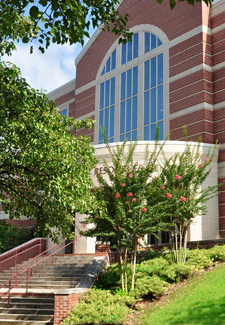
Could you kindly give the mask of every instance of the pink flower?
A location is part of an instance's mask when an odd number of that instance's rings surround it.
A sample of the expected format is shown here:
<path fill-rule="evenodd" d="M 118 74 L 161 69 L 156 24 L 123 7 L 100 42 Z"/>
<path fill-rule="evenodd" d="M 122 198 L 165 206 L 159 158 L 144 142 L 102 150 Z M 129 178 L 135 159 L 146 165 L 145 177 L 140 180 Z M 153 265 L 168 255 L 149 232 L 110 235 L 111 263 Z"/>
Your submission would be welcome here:
<path fill-rule="evenodd" d="M 134 198 L 136 197 L 132 198 L 132 202 L 136 202 L 136 198 Z"/>
<path fill-rule="evenodd" d="M 124 187 L 127 185 L 125 183 L 121 183 L 121 186 Z"/>
<path fill-rule="evenodd" d="M 177 174 L 176 175 L 176 180 L 180 180 L 181 178 L 181 176 Z"/>
<path fill-rule="evenodd" d="M 143 207 L 141 211 L 144 213 L 147 212 L 147 208 Z"/>
<path fill-rule="evenodd" d="M 166 189 L 164 188 L 166 187 L 162 185 L 160 188 L 162 190 Z"/>
<path fill-rule="evenodd" d="M 204 164 L 202 163 L 198 166 L 201 168 L 205 167 L 204 166 Z"/>
<path fill-rule="evenodd" d="M 133 178 L 133 174 L 131 172 L 128 176 L 129 178 Z"/>
<path fill-rule="evenodd" d="M 125 201 L 125 204 L 129 204 L 129 201 Z"/>
<path fill-rule="evenodd" d="M 117 200 L 120 196 L 121 195 L 117 192 L 115 195 L 115 197 Z"/>
<path fill-rule="evenodd" d="M 201 154 L 201 158 L 205 157 L 204 156 L 204 154 Z"/>
<path fill-rule="evenodd" d="M 172 196 L 172 194 L 168 193 L 166 193 L 166 198 L 171 198 Z"/>
<path fill-rule="evenodd" d="M 81 226 L 82 228 L 86 228 L 86 224 L 82 224 Z"/>
<path fill-rule="evenodd" d="M 187 199 L 183 196 L 180 196 L 180 202 L 185 202 L 186 200 Z"/>
<path fill-rule="evenodd" d="M 133 195 L 133 193 L 132 192 L 128 192 L 127 196 L 128 194 L 128 197 L 132 197 Z"/>
<path fill-rule="evenodd" d="M 208 163 L 209 163 L 210 158 L 209 160 L 209 158 L 205 158 L 205 162 Z"/>

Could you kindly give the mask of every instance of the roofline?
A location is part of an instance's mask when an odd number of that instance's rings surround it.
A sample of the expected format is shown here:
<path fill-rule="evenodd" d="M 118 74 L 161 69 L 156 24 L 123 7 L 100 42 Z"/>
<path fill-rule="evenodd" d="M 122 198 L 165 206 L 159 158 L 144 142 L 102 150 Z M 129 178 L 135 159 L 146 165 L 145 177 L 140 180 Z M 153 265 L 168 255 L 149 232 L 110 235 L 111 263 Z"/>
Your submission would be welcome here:
<path fill-rule="evenodd" d="M 76 78 L 73 79 L 60 86 L 56 88 L 52 91 L 46 94 L 50 99 L 54 100 L 59 97 L 73 90 L 75 91 L 76 85 Z"/>

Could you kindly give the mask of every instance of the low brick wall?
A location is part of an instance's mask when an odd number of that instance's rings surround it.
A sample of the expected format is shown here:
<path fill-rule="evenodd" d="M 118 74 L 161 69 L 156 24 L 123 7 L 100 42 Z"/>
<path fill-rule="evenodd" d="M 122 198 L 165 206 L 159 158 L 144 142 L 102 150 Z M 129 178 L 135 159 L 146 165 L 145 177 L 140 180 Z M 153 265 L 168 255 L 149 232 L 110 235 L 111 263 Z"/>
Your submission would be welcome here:
<path fill-rule="evenodd" d="M 73 306 L 79 302 L 79 293 L 75 293 L 73 294 L 55 294 L 54 311 L 54 325 L 59 325 L 62 320 L 67 317 L 68 314 Z"/>

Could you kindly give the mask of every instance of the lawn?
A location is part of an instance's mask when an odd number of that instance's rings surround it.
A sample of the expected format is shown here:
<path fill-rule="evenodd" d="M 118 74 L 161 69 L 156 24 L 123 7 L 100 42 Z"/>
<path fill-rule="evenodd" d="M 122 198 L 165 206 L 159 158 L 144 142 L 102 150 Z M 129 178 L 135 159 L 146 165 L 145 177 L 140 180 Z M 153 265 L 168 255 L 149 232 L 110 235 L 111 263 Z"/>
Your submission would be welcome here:
<path fill-rule="evenodd" d="M 225 264 L 218 266 L 213 270 L 204 273 L 200 276 L 196 276 L 188 280 L 186 285 L 171 294 L 170 298 L 156 304 L 145 312 L 143 316 L 135 323 L 142 325 L 148 324 L 152 325 L 169 324 L 194 324 L 198 325 L 203 324 L 225 324 Z"/>

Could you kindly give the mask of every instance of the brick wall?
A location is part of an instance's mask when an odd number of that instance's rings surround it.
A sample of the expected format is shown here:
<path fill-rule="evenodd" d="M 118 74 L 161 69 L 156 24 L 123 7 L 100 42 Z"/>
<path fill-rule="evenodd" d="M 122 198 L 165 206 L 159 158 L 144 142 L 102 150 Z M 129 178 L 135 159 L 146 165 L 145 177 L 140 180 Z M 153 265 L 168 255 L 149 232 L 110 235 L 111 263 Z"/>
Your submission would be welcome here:
<path fill-rule="evenodd" d="M 60 294 L 55 294 L 54 311 L 54 325 L 59 325 L 61 321 L 67 317 L 72 307 L 79 302 L 79 294 L 70 294 L 66 295 Z"/>

